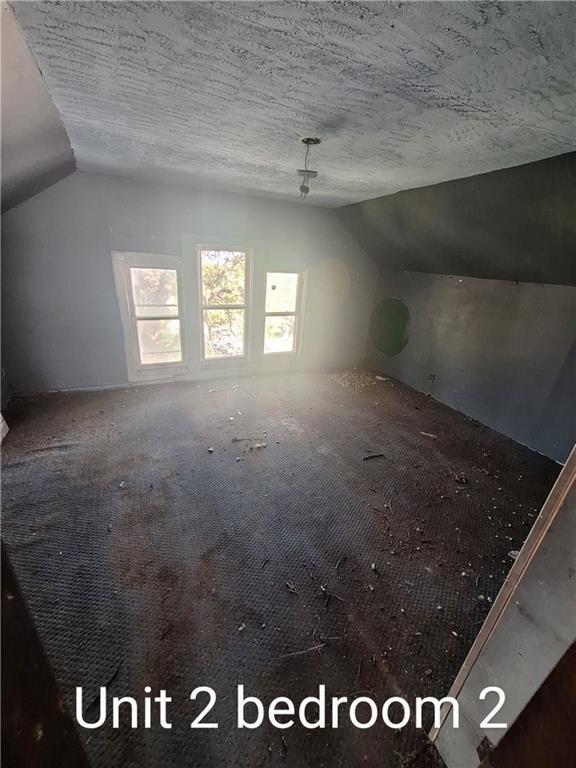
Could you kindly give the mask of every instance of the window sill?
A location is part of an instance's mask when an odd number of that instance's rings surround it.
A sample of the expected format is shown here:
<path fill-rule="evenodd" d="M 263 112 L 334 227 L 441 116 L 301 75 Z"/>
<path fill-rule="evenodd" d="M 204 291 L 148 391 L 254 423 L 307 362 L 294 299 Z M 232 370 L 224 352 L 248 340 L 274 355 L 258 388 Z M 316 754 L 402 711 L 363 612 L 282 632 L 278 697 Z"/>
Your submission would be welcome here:
<path fill-rule="evenodd" d="M 203 359 L 201 366 L 204 369 L 208 369 L 214 367 L 227 366 L 228 364 L 245 366 L 249 365 L 251 361 L 245 356 L 228 356 L 230 357 L 225 357 L 209 359 Z"/>
<path fill-rule="evenodd" d="M 159 365 L 157 364 L 144 366 L 140 365 L 129 371 L 129 381 L 132 383 L 161 381 L 172 381 L 178 378 L 187 376 L 191 372 L 189 366 L 184 363 L 178 363 L 174 364 L 169 364 Z"/>

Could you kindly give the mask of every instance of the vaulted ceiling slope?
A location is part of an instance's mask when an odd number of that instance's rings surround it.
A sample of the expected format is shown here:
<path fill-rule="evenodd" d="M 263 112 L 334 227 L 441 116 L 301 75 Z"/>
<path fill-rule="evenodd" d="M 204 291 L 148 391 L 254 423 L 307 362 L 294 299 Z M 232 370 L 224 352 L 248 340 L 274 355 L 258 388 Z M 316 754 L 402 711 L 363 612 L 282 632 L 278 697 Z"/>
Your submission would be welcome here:
<path fill-rule="evenodd" d="M 513 281 L 576 285 L 576 152 L 513 168 L 407 191 L 339 208 L 336 214 L 375 262 L 384 269 L 409 271 Z"/>
<path fill-rule="evenodd" d="M 559 2 L 288 2 L 47 3 L 15 2 L 13 6 L 68 131 L 79 168 L 160 180 L 189 181 L 196 185 L 296 198 L 303 153 L 298 138 L 317 134 L 323 141 L 310 158 L 319 173 L 308 202 L 334 206 L 524 163 L 576 149 L 576 55 L 575 50 L 576 4 Z"/>
<path fill-rule="evenodd" d="M 2 211 L 12 207 L 73 172 L 75 168 L 73 153 L 64 127 L 51 99 L 47 87 L 10 9 L 5 3 L 0 3 L 2 34 L 1 81 L 1 131 Z"/>

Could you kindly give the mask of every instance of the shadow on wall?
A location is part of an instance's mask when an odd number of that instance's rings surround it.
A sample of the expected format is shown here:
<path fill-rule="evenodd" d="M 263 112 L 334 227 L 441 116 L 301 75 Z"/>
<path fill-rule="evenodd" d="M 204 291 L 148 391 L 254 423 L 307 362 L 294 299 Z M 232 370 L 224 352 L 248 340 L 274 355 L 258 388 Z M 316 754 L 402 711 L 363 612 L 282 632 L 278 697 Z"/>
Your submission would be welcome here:
<path fill-rule="evenodd" d="M 503 280 L 535 282 L 576 286 L 576 262 L 574 255 L 576 228 L 574 193 L 576 186 L 576 151 L 537 162 L 377 198 L 337 209 L 337 215 L 373 260 L 386 269 Z"/>
<path fill-rule="evenodd" d="M 572 445 L 576 444 L 576 407 L 575 403 L 576 381 L 576 338 L 575 338 L 556 379 L 554 386 L 549 394 L 539 422 L 535 431 L 535 437 L 539 436 L 540 440 L 553 445 L 557 435 L 568 432 L 567 450 L 570 451 L 570 434 L 572 441 Z M 557 404 L 567 404 L 567 410 Z"/>
<path fill-rule="evenodd" d="M 576 412 L 573 395 L 576 388 L 576 287 L 510 283 L 500 281 L 383 271 L 377 292 L 378 300 L 371 316 L 368 361 L 373 369 L 392 376 L 512 438 L 556 460 L 564 461 L 576 440 Z"/>

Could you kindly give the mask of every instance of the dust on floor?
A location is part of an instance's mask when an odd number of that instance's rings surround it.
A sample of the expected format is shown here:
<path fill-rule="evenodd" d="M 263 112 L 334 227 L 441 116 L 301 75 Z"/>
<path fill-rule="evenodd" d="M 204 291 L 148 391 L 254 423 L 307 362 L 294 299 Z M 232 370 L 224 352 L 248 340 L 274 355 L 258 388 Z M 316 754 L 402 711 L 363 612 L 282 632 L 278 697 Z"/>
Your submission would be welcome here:
<path fill-rule="evenodd" d="M 357 387 L 350 372 L 343 377 L 301 374 L 51 395 L 15 402 L 8 416 L 11 428 L 3 455 L 4 536 L 26 599 L 69 705 L 73 705 L 75 686 L 83 686 L 86 701 L 94 701 L 102 684 L 114 695 L 143 696 L 146 684 L 171 695 L 172 730 L 107 728 L 80 732 L 92 766 L 288 766 L 436 765 L 423 733 L 410 725 L 398 732 L 379 724 L 364 732 L 344 722 L 338 730 L 273 729 L 237 730 L 235 691 L 238 684 L 267 703 L 283 694 L 298 702 L 325 684 L 328 696 L 371 695 L 379 704 L 391 696 L 445 695 L 511 565 L 557 475 L 559 466 L 393 380 L 379 380 L 363 372 Z M 190 690 L 202 685 L 212 686 L 219 697 L 210 715 L 221 724 L 218 730 L 190 731 L 189 723 L 208 700 L 189 701 Z"/>

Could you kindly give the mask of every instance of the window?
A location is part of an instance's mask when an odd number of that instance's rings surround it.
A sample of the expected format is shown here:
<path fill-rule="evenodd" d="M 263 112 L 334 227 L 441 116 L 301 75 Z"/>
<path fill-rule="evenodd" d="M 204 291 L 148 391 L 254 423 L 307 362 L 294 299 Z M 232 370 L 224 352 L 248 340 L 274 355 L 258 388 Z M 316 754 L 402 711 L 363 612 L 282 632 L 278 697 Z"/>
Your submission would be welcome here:
<path fill-rule="evenodd" d="M 120 301 L 125 337 L 130 380 L 166 376 L 165 370 L 183 364 L 183 351 L 181 333 L 180 277 L 177 260 L 170 257 L 131 253 L 113 253 L 115 275 Z"/>
<path fill-rule="evenodd" d="M 132 267 L 130 273 L 134 311 L 138 341 L 140 363 L 146 365 L 181 362 L 182 358 L 178 296 L 178 284 L 177 271 L 172 269 L 164 269 Z"/>
<path fill-rule="evenodd" d="M 300 274 L 296 273 L 268 272 L 266 278 L 264 354 L 277 353 L 290 353 L 296 351 Z"/>
<path fill-rule="evenodd" d="M 204 360 L 208 361 L 221 359 L 243 357 L 246 351 L 245 338 L 246 334 L 247 252 L 243 250 L 219 249 L 204 247 L 199 249 L 201 283 L 203 340 L 203 348 Z"/>

